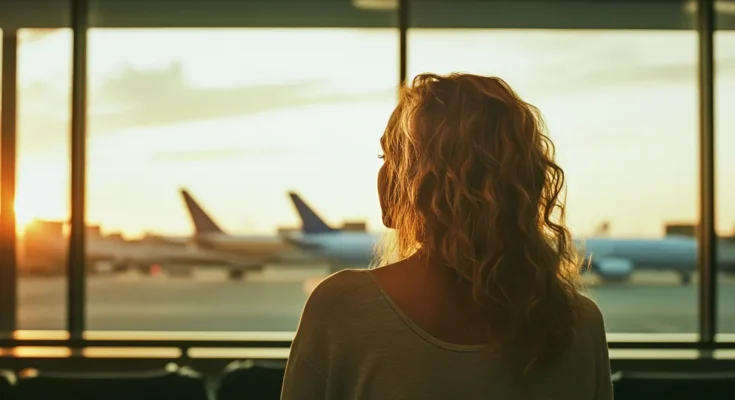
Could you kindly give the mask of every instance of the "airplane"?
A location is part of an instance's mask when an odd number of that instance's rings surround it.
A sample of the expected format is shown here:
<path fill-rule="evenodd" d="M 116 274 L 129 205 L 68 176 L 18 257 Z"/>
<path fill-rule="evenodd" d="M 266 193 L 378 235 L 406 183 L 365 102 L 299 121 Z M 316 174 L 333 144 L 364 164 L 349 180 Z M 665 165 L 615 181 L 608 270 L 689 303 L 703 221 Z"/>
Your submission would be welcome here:
<path fill-rule="evenodd" d="M 88 263 L 91 268 L 109 263 L 112 272 L 119 273 L 134 270 L 147 274 L 151 272 L 151 268 L 156 265 L 174 276 L 189 276 L 192 266 L 218 266 L 243 267 L 241 261 L 210 250 L 162 241 L 158 242 L 117 240 L 107 237 L 89 237 L 87 241 L 86 250 Z"/>
<path fill-rule="evenodd" d="M 589 266 L 589 271 L 595 273 L 604 281 L 611 283 L 621 283 L 630 280 L 634 270 L 672 271 L 677 274 L 682 285 L 690 285 L 692 276 L 696 269 L 697 261 L 697 244 L 695 239 L 684 237 L 644 238 L 625 238 L 590 237 L 583 239 L 572 239 L 583 260 L 583 264 Z"/>
<path fill-rule="evenodd" d="M 277 235 L 265 236 L 248 235 L 242 236 L 228 234 L 215 222 L 186 189 L 180 189 L 181 193 L 194 227 L 194 234 L 192 239 L 197 248 L 215 251 L 229 260 L 230 267 L 229 276 L 232 280 L 242 279 L 246 272 L 262 270 L 265 264 L 287 262 L 292 264 L 312 260 L 307 254 L 294 247 L 287 241 Z"/>
<path fill-rule="evenodd" d="M 589 266 L 589 271 L 594 273 L 607 283 L 619 283 L 628 281 L 635 270 L 649 270 L 672 271 L 679 275 L 680 281 L 684 286 L 690 284 L 692 276 L 696 269 L 698 245 L 695 239 L 687 237 L 641 238 L 624 238 L 593 237 L 573 240 L 585 264 Z M 296 193 L 292 191 L 288 193 L 302 222 L 302 234 L 299 238 L 294 237 L 288 238 L 289 242 L 330 261 L 334 264 L 333 271 L 349 266 L 368 267 L 374 260 L 374 250 L 383 235 L 366 232 L 355 232 L 345 231 L 331 227 Z M 735 251 L 721 251 L 719 256 L 720 268 L 725 272 L 735 272 Z"/>
<path fill-rule="evenodd" d="M 157 265 L 174 275 L 188 272 L 193 265 L 220 265 L 227 264 L 240 265 L 239 260 L 230 258 L 216 252 L 199 249 L 179 243 L 169 242 L 165 237 L 158 240 L 140 240 L 130 241 L 116 235 L 102 235 L 98 226 L 88 226 L 85 247 L 87 273 L 94 274 L 106 272 L 120 273 L 135 269 L 146 274 L 150 272 L 153 265 Z M 28 225 L 19 242 L 19 263 L 24 273 L 37 274 L 60 274 L 66 269 L 68 238 L 63 232 L 65 222 L 36 220 Z"/>
<path fill-rule="evenodd" d="M 375 255 L 375 249 L 383 235 L 369 232 L 353 231 L 334 228 L 330 226 L 295 192 L 288 192 L 302 222 L 301 236 L 289 236 L 285 238 L 289 242 L 320 258 L 328 260 L 330 265 L 330 270 L 334 272 L 346 268 L 365 268 L 373 263 Z"/>

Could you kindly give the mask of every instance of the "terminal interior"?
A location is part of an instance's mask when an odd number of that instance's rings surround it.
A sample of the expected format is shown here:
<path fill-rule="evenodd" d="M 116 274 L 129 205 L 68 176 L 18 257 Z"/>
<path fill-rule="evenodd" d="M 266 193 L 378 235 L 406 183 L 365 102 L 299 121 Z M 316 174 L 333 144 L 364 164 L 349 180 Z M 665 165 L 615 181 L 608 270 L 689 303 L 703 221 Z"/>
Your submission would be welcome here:
<path fill-rule="evenodd" d="M 306 298 L 324 278 L 343 269 L 372 267 L 375 247 L 385 234 L 375 187 L 380 139 L 401 87 L 422 72 L 464 72 L 501 77 L 541 111 L 567 179 L 567 220 L 581 255 L 591 263 L 584 273 L 585 289 L 604 314 L 616 399 L 735 399 L 735 183 L 735 159 L 729 156 L 735 145 L 735 0 L 300 0 L 148 0 L 144 2 L 111 0 L 0 1 L 0 399 L 278 399 L 289 350 Z"/>

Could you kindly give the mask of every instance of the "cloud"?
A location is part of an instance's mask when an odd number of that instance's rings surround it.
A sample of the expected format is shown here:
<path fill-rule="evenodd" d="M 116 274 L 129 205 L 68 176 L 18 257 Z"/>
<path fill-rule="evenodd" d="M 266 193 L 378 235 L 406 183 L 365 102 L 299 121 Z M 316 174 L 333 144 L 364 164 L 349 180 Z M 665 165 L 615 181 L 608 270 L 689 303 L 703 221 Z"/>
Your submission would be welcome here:
<path fill-rule="evenodd" d="M 153 161 L 168 163 L 181 163 L 200 162 L 233 158 L 237 158 L 272 157 L 276 155 L 282 155 L 288 152 L 286 148 L 273 147 L 267 148 L 260 147 L 256 148 L 215 148 L 196 150 L 190 150 L 163 152 L 156 153 L 153 157 Z"/>

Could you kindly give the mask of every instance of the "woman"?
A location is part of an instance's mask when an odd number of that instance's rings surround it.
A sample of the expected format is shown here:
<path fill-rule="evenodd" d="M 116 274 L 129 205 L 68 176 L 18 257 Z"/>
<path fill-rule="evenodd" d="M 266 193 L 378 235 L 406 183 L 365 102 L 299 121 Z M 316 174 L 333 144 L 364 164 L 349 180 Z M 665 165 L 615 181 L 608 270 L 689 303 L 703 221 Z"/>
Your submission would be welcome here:
<path fill-rule="evenodd" d="M 313 291 L 306 304 L 287 366 L 281 399 L 525 399 L 592 400 L 613 399 L 603 317 L 596 305 L 578 292 L 579 264 L 564 219 L 563 191 L 564 173 L 554 160 L 553 144 L 546 135 L 539 111 L 519 98 L 502 79 L 465 74 L 443 76 L 425 74 L 417 76 L 410 88 L 404 88 L 381 141 L 383 165 L 378 175 L 378 188 L 384 223 L 396 236 L 392 247 L 383 254 L 384 266 L 370 270 L 345 270 L 328 277 Z"/>

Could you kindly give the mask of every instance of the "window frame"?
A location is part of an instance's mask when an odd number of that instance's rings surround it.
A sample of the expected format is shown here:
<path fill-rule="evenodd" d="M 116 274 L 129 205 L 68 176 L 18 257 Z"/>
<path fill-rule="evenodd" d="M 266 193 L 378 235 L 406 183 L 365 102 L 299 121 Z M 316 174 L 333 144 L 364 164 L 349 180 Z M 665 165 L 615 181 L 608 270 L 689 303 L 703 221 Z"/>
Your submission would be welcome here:
<path fill-rule="evenodd" d="M 0 347 L 39 346 L 60 346 L 76 349 L 92 347 L 176 347 L 185 355 L 193 348 L 288 348 L 292 338 L 235 338 L 226 340 L 212 339 L 212 335 L 200 334 L 195 338 L 152 339 L 150 334 L 123 334 L 116 338 L 95 337 L 85 330 L 86 314 L 85 234 L 84 221 L 86 184 L 85 179 L 86 140 L 87 30 L 92 27 L 128 27 L 259 26 L 252 17 L 222 19 L 216 12 L 203 19 L 190 15 L 177 23 L 175 17 L 163 12 L 167 3 L 181 3 L 187 0 L 155 0 L 133 5 L 123 0 L 74 0 L 36 4 L 40 1 L 4 2 L 0 8 L 13 10 L 21 16 L 15 24 L 0 20 L 2 32 L 2 110 L 0 158 L 2 179 L 0 211 L 0 234 L 4 239 L 0 244 Z M 17 305 L 17 284 L 15 220 L 7 217 L 13 208 L 16 180 L 17 31 L 22 27 L 69 27 L 73 30 L 71 137 L 71 225 L 67 271 L 67 329 L 63 337 L 50 338 L 38 332 L 31 336 L 16 333 Z M 661 340 L 647 341 L 653 335 L 608 334 L 611 349 L 687 349 L 700 351 L 703 357 L 711 357 L 715 349 L 735 349 L 735 341 L 718 340 L 717 321 L 717 280 L 715 220 L 714 105 L 714 55 L 713 46 L 715 25 L 735 29 L 735 15 L 719 15 L 715 21 L 715 0 L 697 0 L 691 21 L 684 19 L 681 26 L 668 26 L 657 13 L 670 11 L 670 7 L 683 5 L 682 1 L 660 0 L 646 5 L 644 12 L 633 13 L 635 17 L 614 27 L 589 21 L 576 28 L 663 29 L 695 29 L 698 35 L 699 137 L 699 239 L 698 270 L 699 276 L 698 335 L 654 335 Z M 397 0 L 395 10 L 379 11 L 365 20 L 349 10 L 348 0 L 344 0 L 344 5 L 327 12 L 317 21 L 319 26 L 394 27 L 399 37 L 399 59 L 397 85 L 404 85 L 407 74 L 407 31 L 412 28 L 438 27 L 436 18 L 432 19 L 429 10 L 448 12 L 450 6 L 462 8 L 460 4 L 439 1 Z M 543 4 L 538 0 L 532 2 L 486 1 L 488 9 L 527 7 L 531 20 L 538 24 L 540 15 L 555 22 L 541 27 L 552 28 L 561 23 L 571 24 L 570 17 L 560 22 L 547 16 L 548 9 L 537 11 L 524 3 Z M 233 2 L 224 0 L 207 0 L 207 5 L 221 12 L 225 4 L 232 6 Z M 445 28 L 475 27 L 479 19 L 461 26 L 452 18 Z M 521 28 L 516 22 L 497 19 L 497 27 Z M 640 7 L 641 2 L 606 1 L 624 7 Z M 304 26 L 298 20 L 285 18 L 281 26 Z M 257 8 L 257 4 L 242 2 L 243 11 Z M 409 3 L 418 8 L 409 19 Z M 96 5 L 99 16 L 89 12 Z M 397 24 L 389 22 L 396 16 Z M 10 11 L 0 15 L 13 15 Z M 203 3 L 189 0 L 192 4 Z"/>

